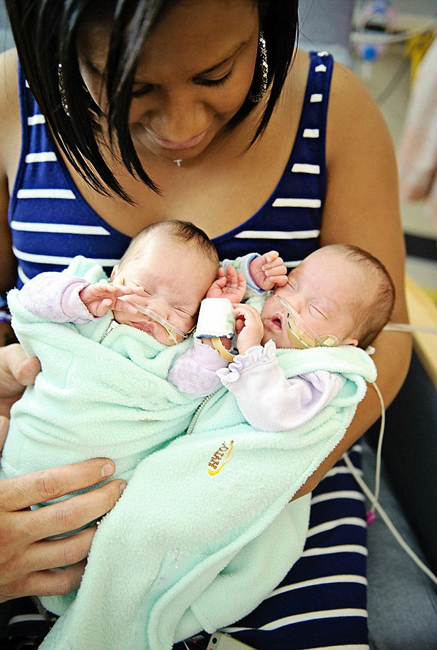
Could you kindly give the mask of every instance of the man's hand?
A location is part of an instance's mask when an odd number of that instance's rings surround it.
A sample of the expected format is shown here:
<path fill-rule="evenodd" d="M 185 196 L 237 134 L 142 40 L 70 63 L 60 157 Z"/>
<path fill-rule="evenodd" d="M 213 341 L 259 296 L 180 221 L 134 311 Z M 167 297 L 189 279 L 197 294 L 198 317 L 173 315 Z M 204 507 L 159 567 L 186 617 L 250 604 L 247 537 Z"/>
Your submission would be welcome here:
<path fill-rule="evenodd" d="M 240 303 L 244 296 L 246 289 L 246 281 L 243 273 L 236 274 L 238 273 L 232 266 L 228 266 L 225 272 L 221 266 L 218 270 L 218 277 L 211 286 L 206 295 L 206 298 L 224 298 L 230 300 L 231 303 Z"/>
<path fill-rule="evenodd" d="M 0 414 L 9 417 L 10 408 L 15 401 L 20 398 L 26 385 L 33 385 L 36 375 L 40 372 L 41 368 L 39 360 L 35 357 L 29 358 L 19 344 L 11 344 L 0 348 Z"/>
<path fill-rule="evenodd" d="M 281 287 L 287 285 L 287 270 L 282 259 L 277 251 L 274 250 L 255 258 L 250 262 L 249 269 L 251 275 L 256 284 L 263 290 L 268 291 L 277 286 Z"/>
<path fill-rule="evenodd" d="M 254 346 L 260 345 L 264 334 L 264 327 L 259 312 L 252 306 L 246 304 L 234 305 L 234 313 L 236 316 L 236 322 L 235 326 L 237 337 L 236 344 L 239 354 L 243 354 L 250 348 Z"/>
<path fill-rule="evenodd" d="M 0 481 L 0 602 L 28 595 L 42 596 L 68 593 L 79 586 L 96 527 L 90 527 L 72 536 L 53 540 L 46 539 L 79 528 L 101 517 L 113 507 L 119 498 L 124 482 L 119 480 L 110 481 L 101 487 L 36 510 L 28 510 L 29 506 L 95 485 L 113 474 L 114 466 L 108 459 L 96 458 L 82 463 L 54 468 Z M 0 439 L 4 439 L 8 425 L 8 419 L 0 416 Z M 69 567 L 63 571 L 57 567 Z"/>

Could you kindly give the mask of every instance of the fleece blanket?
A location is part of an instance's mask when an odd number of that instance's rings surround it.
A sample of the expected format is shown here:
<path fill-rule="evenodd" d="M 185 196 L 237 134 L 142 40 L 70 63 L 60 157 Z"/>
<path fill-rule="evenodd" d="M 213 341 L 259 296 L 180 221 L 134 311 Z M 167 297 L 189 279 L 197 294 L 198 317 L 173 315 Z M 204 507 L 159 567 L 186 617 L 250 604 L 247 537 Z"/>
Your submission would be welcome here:
<path fill-rule="evenodd" d="M 237 620 L 252 610 L 274 587 L 301 553 L 308 525 L 309 495 L 286 506 L 298 489 L 340 441 L 366 389 L 366 380 L 375 381 L 375 366 L 365 352 L 349 347 L 330 349 L 279 351 L 279 362 L 287 374 L 300 374 L 322 369 L 340 373 L 347 379 L 340 393 L 312 422 L 290 431 L 270 432 L 255 430 L 244 421 L 233 396 L 224 389 L 205 399 L 199 408 L 187 433 L 140 461 L 121 499 L 101 523 L 95 536 L 84 576 L 75 601 L 52 599 L 52 609 L 63 613 L 41 646 L 42 650 L 120 650 L 170 650 L 173 644 L 203 629 L 212 632 Z"/>
<path fill-rule="evenodd" d="M 188 340 L 174 346 L 162 345 L 146 333 L 125 325 L 111 327 L 112 315 L 81 325 L 48 322 L 26 310 L 20 303 L 17 289 L 8 293 L 13 327 L 27 354 L 38 356 L 43 367 L 33 386 L 27 388 L 23 396 L 12 408 L 10 428 L 2 459 L 3 473 L 9 477 L 62 464 L 76 462 L 93 457 L 110 457 L 116 462 L 116 476 L 128 480 L 139 461 L 147 455 L 186 430 L 194 412 L 202 399 L 183 394 L 167 381 L 167 374 L 175 359 L 193 344 Z M 98 265 L 88 267 L 85 258 L 78 258 L 69 272 L 94 282 L 103 277 L 103 269 Z"/>

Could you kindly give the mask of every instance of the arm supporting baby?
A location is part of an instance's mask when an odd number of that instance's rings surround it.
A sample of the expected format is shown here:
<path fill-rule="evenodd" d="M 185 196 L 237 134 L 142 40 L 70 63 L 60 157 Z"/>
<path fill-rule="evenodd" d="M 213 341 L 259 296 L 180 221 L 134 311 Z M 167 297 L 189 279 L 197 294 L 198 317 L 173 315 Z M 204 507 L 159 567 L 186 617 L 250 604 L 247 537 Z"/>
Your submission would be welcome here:
<path fill-rule="evenodd" d="M 46 539 L 80 528 L 101 517 L 114 507 L 126 482 L 118 480 L 110 481 L 94 490 L 37 510 L 29 510 L 34 504 L 59 498 L 74 491 L 81 491 L 109 479 L 115 471 L 114 462 L 104 458 L 95 458 L 87 461 L 40 471 L 0 481 L 0 602 L 28 595 L 66 594 L 79 586 L 96 527 L 89 527 L 75 535 L 54 540 Z M 12 405 L 21 395 L 25 386 L 32 385 L 41 368 L 38 359 L 28 357 L 18 343 L 0 347 L 0 451 L 7 435 L 9 411 Z M 69 566 L 64 570 L 58 570 L 59 566 Z"/>

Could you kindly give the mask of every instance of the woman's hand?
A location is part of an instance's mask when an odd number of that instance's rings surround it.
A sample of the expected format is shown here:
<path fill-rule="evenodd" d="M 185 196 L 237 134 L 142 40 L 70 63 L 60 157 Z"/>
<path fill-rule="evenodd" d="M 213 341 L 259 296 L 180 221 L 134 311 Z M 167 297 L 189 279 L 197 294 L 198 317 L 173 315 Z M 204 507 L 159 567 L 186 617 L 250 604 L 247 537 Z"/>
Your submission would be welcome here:
<path fill-rule="evenodd" d="M 65 594 L 78 587 L 85 567 L 87 556 L 97 527 L 90 527 L 72 536 L 55 540 L 45 540 L 49 537 L 60 535 L 83 526 L 107 513 L 116 504 L 125 482 L 118 480 L 111 481 L 97 489 L 36 510 L 28 510 L 29 506 L 95 485 L 114 473 L 114 465 L 106 459 L 99 458 L 75 464 L 36 472 L 11 479 L 0 480 L 0 602 L 23 596 Z M 8 424 L 8 419 L 0 416 L 0 441 L 2 445 L 6 436 Z M 57 568 L 67 566 L 63 571 Z"/>
<path fill-rule="evenodd" d="M 34 384 L 35 376 L 40 372 L 41 368 L 39 360 L 35 357 L 29 358 L 19 344 L 12 344 L 0 348 L 0 416 L 9 416 L 10 407 L 22 394 L 25 386 Z"/>

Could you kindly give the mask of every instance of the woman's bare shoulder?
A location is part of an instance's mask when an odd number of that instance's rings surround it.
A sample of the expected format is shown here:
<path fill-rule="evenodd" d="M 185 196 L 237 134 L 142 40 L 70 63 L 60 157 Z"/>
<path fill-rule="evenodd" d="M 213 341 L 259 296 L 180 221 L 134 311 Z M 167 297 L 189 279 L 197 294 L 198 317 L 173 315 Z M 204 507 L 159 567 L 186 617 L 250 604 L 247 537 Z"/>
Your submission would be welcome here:
<path fill-rule="evenodd" d="M 368 136 L 374 142 L 383 137 L 385 142 L 388 135 L 387 126 L 378 106 L 368 90 L 360 79 L 348 68 L 340 64 L 335 64 L 332 78 L 328 116 L 328 143 L 335 154 L 335 145 L 337 145 L 338 151 L 342 151 L 344 143 L 341 134 L 351 139 L 368 141 Z"/>
<path fill-rule="evenodd" d="M 6 115 L 8 111 L 10 112 L 14 110 L 18 107 L 18 93 L 17 70 L 17 53 L 15 49 L 10 49 L 0 54 L 0 109 L 2 112 L 2 116 Z"/>
<path fill-rule="evenodd" d="M 18 95 L 17 66 L 17 55 L 16 50 L 8 50 L 0 55 L 0 162 L 4 169 L 7 165 L 7 160 L 8 153 L 14 146 L 16 142 L 16 138 L 20 136 L 21 131 L 20 124 L 20 117 Z"/>

